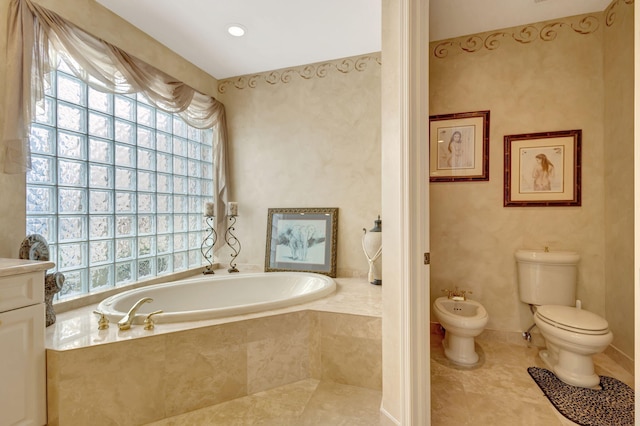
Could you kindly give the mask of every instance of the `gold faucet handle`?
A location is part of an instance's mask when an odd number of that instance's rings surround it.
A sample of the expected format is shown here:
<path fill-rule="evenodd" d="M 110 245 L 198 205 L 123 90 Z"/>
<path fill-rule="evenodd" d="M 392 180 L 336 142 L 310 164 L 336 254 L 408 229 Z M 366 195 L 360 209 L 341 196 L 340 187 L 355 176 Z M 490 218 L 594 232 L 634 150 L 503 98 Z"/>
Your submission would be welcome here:
<path fill-rule="evenodd" d="M 104 330 L 109 328 L 109 321 L 106 317 L 104 313 L 103 313 L 96 310 L 92 312 L 100 316 L 98 320 L 98 330 Z"/>
<path fill-rule="evenodd" d="M 462 290 L 460 290 L 458 295 L 455 295 L 461 298 L 462 300 L 466 300 L 468 294 L 473 294 L 472 291 Z"/>
<path fill-rule="evenodd" d="M 144 321 L 144 329 L 147 330 L 153 330 L 155 326 L 153 321 L 152 316 L 158 314 L 162 313 L 164 312 L 162 310 L 154 311 L 154 312 L 149 313 Z"/>

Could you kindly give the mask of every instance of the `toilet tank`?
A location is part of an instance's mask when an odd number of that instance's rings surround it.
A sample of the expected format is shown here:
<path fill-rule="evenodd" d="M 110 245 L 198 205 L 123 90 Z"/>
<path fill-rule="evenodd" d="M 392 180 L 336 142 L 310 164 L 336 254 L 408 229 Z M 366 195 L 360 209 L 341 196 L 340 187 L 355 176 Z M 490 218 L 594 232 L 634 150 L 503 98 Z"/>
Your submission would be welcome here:
<path fill-rule="evenodd" d="M 518 250 L 515 254 L 517 264 L 519 295 L 522 302 L 535 305 L 556 305 L 575 306 L 577 278 L 577 265 L 580 257 L 576 252 L 564 251 Z"/>

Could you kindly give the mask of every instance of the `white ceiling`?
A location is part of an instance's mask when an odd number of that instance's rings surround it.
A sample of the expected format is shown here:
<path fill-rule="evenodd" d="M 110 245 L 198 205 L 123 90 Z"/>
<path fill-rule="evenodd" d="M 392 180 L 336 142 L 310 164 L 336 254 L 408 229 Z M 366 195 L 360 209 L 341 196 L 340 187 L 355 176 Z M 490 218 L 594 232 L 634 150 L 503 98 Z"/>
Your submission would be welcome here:
<path fill-rule="evenodd" d="M 95 0 L 211 75 L 220 79 L 381 51 L 381 0 Z M 558 18 L 604 10 L 612 0 L 430 0 L 430 40 L 437 40 Z M 247 28 L 247 34 L 239 39 L 226 33 L 227 25 L 237 23 Z"/>

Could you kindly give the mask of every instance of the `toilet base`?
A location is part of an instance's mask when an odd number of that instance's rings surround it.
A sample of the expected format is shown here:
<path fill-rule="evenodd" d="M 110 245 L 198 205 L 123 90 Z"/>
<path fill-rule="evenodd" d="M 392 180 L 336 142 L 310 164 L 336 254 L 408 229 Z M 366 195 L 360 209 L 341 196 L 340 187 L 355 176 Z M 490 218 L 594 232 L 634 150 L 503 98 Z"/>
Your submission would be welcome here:
<path fill-rule="evenodd" d="M 479 356 L 475 351 L 475 342 L 474 337 L 459 336 L 455 335 L 448 331 L 445 332 L 445 337 L 442 342 L 444 349 L 445 356 L 451 361 L 456 364 L 464 366 L 473 366 L 477 364 L 479 360 Z"/>
<path fill-rule="evenodd" d="M 601 389 L 600 384 L 600 378 L 596 373 L 595 375 L 592 357 L 569 352 L 555 348 L 549 348 L 538 352 L 541 358 L 552 372 L 562 381 L 568 384 L 575 386 L 596 389 Z"/>

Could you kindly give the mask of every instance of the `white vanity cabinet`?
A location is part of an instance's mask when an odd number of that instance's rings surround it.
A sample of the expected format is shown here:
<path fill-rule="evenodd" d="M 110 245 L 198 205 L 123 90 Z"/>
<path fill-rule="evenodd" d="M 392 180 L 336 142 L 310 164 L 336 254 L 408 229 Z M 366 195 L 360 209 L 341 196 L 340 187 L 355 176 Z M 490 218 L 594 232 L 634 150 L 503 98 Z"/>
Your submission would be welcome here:
<path fill-rule="evenodd" d="M 46 270 L 54 266 L 53 262 L 46 262 L 0 258 L 0 426 L 17 425 L 24 426 L 29 425 L 40 426 L 46 424 L 46 385 L 45 330 L 44 278 Z"/>

